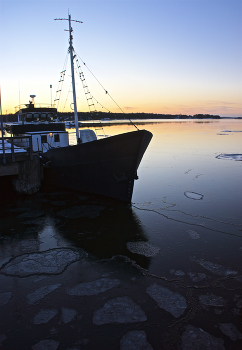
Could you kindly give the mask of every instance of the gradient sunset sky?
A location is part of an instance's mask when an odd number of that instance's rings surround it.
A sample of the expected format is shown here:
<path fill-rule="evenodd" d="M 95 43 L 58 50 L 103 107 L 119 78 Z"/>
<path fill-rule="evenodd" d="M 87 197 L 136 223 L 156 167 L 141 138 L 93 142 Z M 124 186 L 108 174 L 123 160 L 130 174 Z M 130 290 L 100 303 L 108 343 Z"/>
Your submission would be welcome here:
<path fill-rule="evenodd" d="M 36 103 L 53 103 L 59 79 L 67 53 L 68 43 L 67 21 L 54 21 L 55 18 L 68 18 L 68 8 L 73 20 L 83 21 L 83 24 L 73 23 L 75 51 L 122 109 L 126 112 L 142 112 L 180 114 L 190 114 L 205 113 L 233 117 L 242 116 L 242 0 L 85 0 L 45 0 L 24 1 L 20 0 L 0 0 L 0 82 L 3 114 L 15 112 L 14 107 L 28 102 L 31 94 L 36 94 Z M 97 83 L 86 67 L 82 66 L 90 92 L 100 103 L 95 108 L 105 111 L 101 105 L 113 112 L 118 112 L 117 107 Z M 63 104 L 58 107 L 59 111 L 69 111 L 71 103 L 70 96 L 70 69 L 68 64 L 63 94 Z M 81 86 L 81 82 L 77 79 L 77 97 L 78 111 L 87 111 L 88 107 Z M 51 96 L 50 83 L 52 87 L 52 101 Z"/>

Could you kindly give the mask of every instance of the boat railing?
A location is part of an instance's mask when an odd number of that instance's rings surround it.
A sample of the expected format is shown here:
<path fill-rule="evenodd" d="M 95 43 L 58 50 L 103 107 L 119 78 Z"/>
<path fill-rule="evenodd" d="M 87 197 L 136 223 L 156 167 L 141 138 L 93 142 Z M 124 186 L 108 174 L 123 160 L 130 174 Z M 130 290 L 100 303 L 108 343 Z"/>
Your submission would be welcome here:
<path fill-rule="evenodd" d="M 11 162 L 15 162 L 16 160 L 16 156 L 20 154 L 24 154 L 28 156 L 31 161 L 33 157 L 32 136 L 23 136 L 25 137 L 18 136 L 14 136 L 12 137 L 0 137 L 0 155 L 1 163 L 4 164 Z"/>
<path fill-rule="evenodd" d="M 35 108 L 56 108 L 55 105 L 56 104 L 44 104 L 38 103 L 36 104 L 35 102 L 34 107 Z M 29 104 L 21 104 L 19 105 L 14 107 L 15 111 L 15 113 L 20 110 L 24 108 L 28 107 Z"/>

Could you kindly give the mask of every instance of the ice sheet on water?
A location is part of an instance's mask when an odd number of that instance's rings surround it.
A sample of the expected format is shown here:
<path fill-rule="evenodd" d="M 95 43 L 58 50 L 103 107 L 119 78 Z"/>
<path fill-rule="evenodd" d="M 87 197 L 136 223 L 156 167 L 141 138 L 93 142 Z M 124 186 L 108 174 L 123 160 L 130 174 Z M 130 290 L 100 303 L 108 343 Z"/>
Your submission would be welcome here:
<path fill-rule="evenodd" d="M 133 302 L 131 298 L 125 296 L 123 297 L 119 297 L 115 299 L 112 299 L 105 303 L 105 305 L 94 313 L 93 322 L 94 324 L 99 325 L 114 323 L 127 323 L 142 322 L 148 320 L 144 312 L 141 307 Z"/>
<path fill-rule="evenodd" d="M 206 274 L 202 273 L 195 273 L 189 272 L 188 274 L 192 280 L 194 282 L 198 282 L 202 280 L 207 278 Z"/>
<path fill-rule="evenodd" d="M 79 250 L 78 252 L 68 248 L 58 248 L 47 251 L 29 254 L 24 254 L 15 258 L 6 264 L 0 269 L 2 273 L 11 276 L 21 276 L 25 277 L 37 274 L 56 274 L 60 273 L 65 270 L 67 266 L 76 261 L 87 255 L 86 253 L 81 253 Z"/>
<path fill-rule="evenodd" d="M 222 332 L 229 337 L 232 341 L 236 341 L 237 340 L 242 339 L 242 333 L 238 330 L 236 326 L 231 323 L 223 323 L 225 324 L 220 324 L 219 327 Z"/>
<path fill-rule="evenodd" d="M 205 308 L 209 306 L 220 307 L 222 307 L 226 305 L 226 300 L 219 296 L 212 294 L 207 294 L 205 295 L 201 295 L 199 296 L 199 300 L 203 307 Z"/>
<path fill-rule="evenodd" d="M 159 253 L 160 248 L 151 244 L 147 242 L 142 241 L 140 242 L 126 242 L 127 248 L 130 252 L 138 254 L 143 255 L 146 257 L 153 257 Z"/>
<path fill-rule="evenodd" d="M 102 278 L 97 280 L 89 282 L 76 284 L 76 286 L 66 292 L 70 295 L 84 296 L 87 295 L 96 295 L 103 292 L 108 290 L 120 284 L 120 282 L 118 279 L 114 279 Z"/>
<path fill-rule="evenodd" d="M 147 341 L 146 333 L 143 331 L 131 331 L 129 332 L 123 336 L 120 342 L 120 350 L 150 350 L 154 349 L 152 347 Z"/>
<path fill-rule="evenodd" d="M 181 294 L 172 291 L 167 288 L 161 286 L 156 284 L 154 284 L 149 286 L 146 290 L 146 291 L 157 303 L 160 308 L 162 308 L 170 313 L 175 317 L 177 317 L 181 316 L 187 307 L 186 300 Z"/>
<path fill-rule="evenodd" d="M 218 159 L 225 159 L 229 160 L 242 161 L 242 154 L 221 154 L 215 157 Z"/>
<path fill-rule="evenodd" d="M 200 237 L 201 236 L 197 233 L 198 232 L 191 230 L 186 231 L 189 233 L 191 239 L 199 239 Z"/>
<path fill-rule="evenodd" d="M 66 324 L 70 322 L 74 319 L 77 314 L 77 311 L 72 309 L 66 308 L 62 308 L 62 321 Z"/>
<path fill-rule="evenodd" d="M 7 338 L 5 334 L 0 334 L 0 347 L 2 344 Z"/>
<path fill-rule="evenodd" d="M 225 350 L 224 343 L 223 339 L 217 338 L 206 332 L 202 329 L 191 325 L 188 325 L 185 331 L 182 336 L 182 340 L 181 349 L 184 350 L 196 350 L 200 349 L 205 350 Z"/>
<path fill-rule="evenodd" d="M 172 269 L 171 268 L 170 273 L 175 275 L 178 276 L 184 276 L 185 274 L 186 273 L 181 270 L 176 270 Z"/>
<path fill-rule="evenodd" d="M 8 303 L 12 296 L 12 292 L 0 292 L 0 306 L 6 305 Z"/>
<path fill-rule="evenodd" d="M 225 133 L 233 132 L 231 133 L 238 132 L 242 132 L 242 131 L 238 130 L 223 130 L 220 132 L 227 132 Z"/>
<path fill-rule="evenodd" d="M 42 309 L 44 310 L 40 310 L 35 316 L 33 322 L 35 324 L 41 324 L 46 323 L 56 316 L 58 312 L 57 309 Z"/>
<path fill-rule="evenodd" d="M 28 304 L 31 305 L 42 299 L 47 295 L 56 289 L 60 286 L 62 285 L 60 284 L 51 284 L 53 285 L 49 285 L 43 286 L 31 293 L 27 295 Z"/>
<path fill-rule="evenodd" d="M 238 299 L 236 306 L 238 308 L 242 308 L 242 298 Z"/>
<path fill-rule="evenodd" d="M 43 340 L 31 347 L 32 350 L 57 350 L 58 346 L 59 346 L 59 342 L 54 340 Z"/>
<path fill-rule="evenodd" d="M 187 198 L 195 200 L 201 200 L 203 199 L 203 195 L 201 194 L 197 194 L 199 193 L 189 191 L 185 191 L 184 194 Z"/>
<path fill-rule="evenodd" d="M 214 274 L 223 276 L 236 275 L 239 273 L 236 271 L 234 271 L 227 267 L 225 267 L 221 265 L 207 261 L 200 259 L 202 260 L 197 260 L 196 262 L 200 264 L 200 265 Z"/>

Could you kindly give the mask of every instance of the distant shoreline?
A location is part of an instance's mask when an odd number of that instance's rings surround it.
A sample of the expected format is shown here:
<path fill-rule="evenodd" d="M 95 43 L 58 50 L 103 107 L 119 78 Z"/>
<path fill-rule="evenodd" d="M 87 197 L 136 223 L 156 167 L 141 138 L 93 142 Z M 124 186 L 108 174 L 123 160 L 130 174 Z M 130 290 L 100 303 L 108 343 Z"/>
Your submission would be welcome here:
<path fill-rule="evenodd" d="M 229 119 L 242 119 L 242 117 L 222 117 L 218 115 L 203 114 L 187 115 L 178 114 L 174 115 L 166 114 L 139 113 L 117 113 L 95 112 L 78 112 L 78 120 L 81 122 L 88 122 L 92 123 L 99 120 L 106 125 L 110 122 L 112 122 L 112 124 L 131 120 L 138 124 L 142 124 L 150 120 L 153 122 L 161 120 L 194 120 Z M 73 121 L 74 117 L 73 112 L 64 113 L 58 112 L 55 118 L 61 121 Z M 17 114 L 2 114 L 3 122 L 17 122 L 18 118 Z"/>

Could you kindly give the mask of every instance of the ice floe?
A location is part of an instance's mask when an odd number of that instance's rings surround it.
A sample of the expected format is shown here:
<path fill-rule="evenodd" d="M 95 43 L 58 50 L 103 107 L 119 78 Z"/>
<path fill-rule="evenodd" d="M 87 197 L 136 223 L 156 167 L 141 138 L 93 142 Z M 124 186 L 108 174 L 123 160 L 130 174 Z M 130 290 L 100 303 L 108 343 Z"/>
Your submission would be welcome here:
<path fill-rule="evenodd" d="M 45 213 L 44 211 L 40 210 L 32 210 L 34 211 L 29 211 L 25 213 L 23 213 L 17 216 L 17 218 L 21 219 L 32 218 L 36 218 L 44 215 Z"/>
<path fill-rule="evenodd" d="M 226 305 L 227 301 L 221 297 L 213 294 L 207 294 L 205 295 L 201 295 L 199 296 L 199 300 L 203 307 L 206 308 L 209 306 L 220 307 L 222 307 Z"/>
<path fill-rule="evenodd" d="M 196 192 L 185 191 L 184 194 L 187 198 L 195 200 L 201 200 L 203 199 L 203 195 L 202 194 L 194 193 Z"/>
<path fill-rule="evenodd" d="M 224 343 L 222 339 L 215 337 L 210 334 L 206 332 L 202 329 L 191 325 L 188 325 L 185 331 L 182 336 L 182 340 L 181 349 L 184 350 L 212 350 L 210 349 L 217 350 L 225 350 Z"/>
<path fill-rule="evenodd" d="M 47 251 L 29 254 L 25 254 L 17 257 L 13 259 L 1 268 L 1 272 L 7 275 L 12 276 L 29 276 L 37 274 L 57 274 L 63 272 L 67 266 L 83 257 L 87 255 L 86 252 L 82 254 L 79 250 L 78 252 L 68 248 L 58 248 Z"/>
<path fill-rule="evenodd" d="M 199 239 L 200 237 L 201 236 L 197 233 L 198 232 L 191 230 L 186 231 L 189 233 L 191 239 Z"/>
<path fill-rule="evenodd" d="M 238 130 L 223 130 L 221 132 L 231 133 L 230 132 L 232 133 L 237 132 L 242 132 L 242 131 Z"/>
<path fill-rule="evenodd" d="M 35 316 L 33 322 L 35 324 L 43 324 L 48 322 L 58 314 L 58 313 L 57 309 L 42 309 L 44 310 L 40 310 Z"/>
<path fill-rule="evenodd" d="M 67 293 L 70 295 L 82 296 L 89 295 L 96 295 L 103 292 L 108 290 L 120 284 L 120 282 L 118 279 L 114 279 L 102 278 L 97 280 L 89 282 L 81 283 L 78 284 L 74 287 L 68 290 Z"/>
<path fill-rule="evenodd" d="M 42 299 L 47 295 L 56 289 L 60 286 L 62 285 L 60 284 L 51 284 L 53 285 L 49 285 L 43 286 L 31 293 L 27 295 L 28 304 L 31 305 L 37 302 Z"/>
<path fill-rule="evenodd" d="M 52 200 L 51 205 L 61 206 L 66 204 L 66 202 L 64 201 L 53 201 Z"/>
<path fill-rule="evenodd" d="M 146 290 L 146 291 L 157 303 L 160 308 L 162 308 L 170 313 L 175 317 L 178 317 L 182 315 L 187 307 L 186 300 L 182 295 L 177 292 L 174 292 L 170 290 L 169 289 L 156 284 L 154 284 L 149 286 Z"/>
<path fill-rule="evenodd" d="M 135 304 L 127 295 L 123 297 L 119 297 L 115 299 L 112 299 L 105 303 L 105 305 L 94 313 L 93 322 L 94 324 L 99 325 L 114 323 L 127 323 L 142 322 L 148 320 L 144 312 L 139 305 Z"/>
<path fill-rule="evenodd" d="M 7 338 L 5 334 L 0 334 L 0 347 L 2 344 Z"/>
<path fill-rule="evenodd" d="M 73 218 L 73 219 L 77 218 L 86 217 L 90 218 L 94 218 L 99 216 L 101 211 L 105 209 L 105 207 L 104 206 L 90 205 L 82 205 L 80 206 L 74 206 L 70 208 L 62 210 L 63 211 L 58 212 L 58 215 L 64 217 L 69 218 Z"/>
<path fill-rule="evenodd" d="M 242 154 L 221 154 L 215 157 L 218 159 L 224 159 L 229 160 L 242 161 Z"/>
<path fill-rule="evenodd" d="M 12 292 L 0 292 L 0 306 L 5 305 L 8 303 L 12 296 Z"/>
<path fill-rule="evenodd" d="M 78 313 L 77 311 L 72 309 L 66 308 L 62 308 L 62 319 L 63 323 L 67 324 L 68 323 L 72 321 Z"/>
<path fill-rule="evenodd" d="M 239 339 L 242 339 L 242 333 L 238 330 L 236 326 L 231 323 L 224 323 L 219 325 L 220 330 L 226 335 L 233 341 L 235 341 Z"/>
<path fill-rule="evenodd" d="M 195 273 L 189 272 L 188 274 L 192 280 L 193 282 L 197 282 L 207 278 L 206 274 L 202 273 Z"/>
<path fill-rule="evenodd" d="M 236 306 L 238 308 L 242 308 L 242 298 L 238 299 Z"/>
<path fill-rule="evenodd" d="M 123 336 L 120 342 L 120 350 L 150 350 L 154 349 L 152 347 L 147 341 L 146 333 L 143 331 L 131 331 L 129 332 Z"/>
<path fill-rule="evenodd" d="M 196 261 L 199 264 L 204 268 L 208 270 L 214 274 L 223 276 L 236 275 L 239 273 L 236 271 L 231 270 L 231 269 L 218 264 L 207 261 L 201 259 Z"/>
<path fill-rule="evenodd" d="M 130 252 L 142 255 L 146 257 L 153 257 L 159 253 L 160 248 L 149 243 L 144 241 L 140 241 L 140 242 L 126 242 L 127 248 Z"/>
<path fill-rule="evenodd" d="M 31 347 L 32 350 L 57 350 L 58 346 L 59 346 L 59 342 L 54 340 L 43 340 Z"/>
<path fill-rule="evenodd" d="M 184 276 L 185 274 L 186 273 L 181 270 L 176 270 L 172 269 L 171 268 L 170 273 L 175 275 L 178 276 Z"/>

